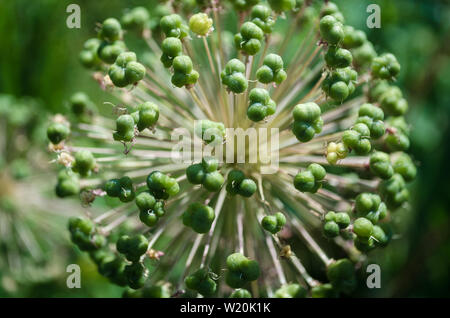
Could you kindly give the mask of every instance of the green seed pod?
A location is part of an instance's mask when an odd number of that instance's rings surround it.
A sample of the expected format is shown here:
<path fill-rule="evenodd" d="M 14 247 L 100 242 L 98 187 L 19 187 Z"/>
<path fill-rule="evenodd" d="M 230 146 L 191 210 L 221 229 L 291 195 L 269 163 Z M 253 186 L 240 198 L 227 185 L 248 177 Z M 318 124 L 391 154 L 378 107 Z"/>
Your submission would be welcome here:
<path fill-rule="evenodd" d="M 378 222 L 379 219 L 383 219 L 386 215 L 387 211 L 386 209 L 386 205 L 382 202 L 380 197 L 376 194 L 370 193 L 360 193 L 356 198 L 355 205 L 355 209 L 358 215 L 359 216 L 364 217 L 369 220 L 374 224 Z"/>
<path fill-rule="evenodd" d="M 197 71 L 193 70 L 193 66 L 192 61 L 189 56 L 181 55 L 174 58 L 172 64 L 174 71 L 172 78 L 172 84 L 180 88 L 184 86 L 188 87 L 195 85 L 199 77 L 199 73 Z"/>
<path fill-rule="evenodd" d="M 364 253 L 367 253 L 374 249 L 376 247 L 374 241 L 372 237 L 368 239 L 366 238 L 357 237 L 354 241 L 354 244 L 356 248 L 360 251 Z"/>
<path fill-rule="evenodd" d="M 388 207 L 394 209 L 399 207 L 409 199 L 409 192 L 406 186 L 405 180 L 403 178 L 400 174 L 394 174 L 392 178 L 388 180 L 383 181 L 380 185 L 380 193 L 383 199 L 386 203 Z"/>
<path fill-rule="evenodd" d="M 240 50 L 249 55 L 254 55 L 260 51 L 262 44 L 261 42 L 264 36 L 264 32 L 255 23 L 251 22 L 246 22 L 242 25 L 240 33 L 235 35 L 235 44 L 238 50 Z"/>
<path fill-rule="evenodd" d="M 112 282 L 120 286 L 127 286 L 127 279 L 124 272 L 125 272 L 126 262 L 120 257 L 115 256 L 114 254 L 110 254 L 102 259 L 98 267 L 98 270 L 101 275 L 107 278 Z"/>
<path fill-rule="evenodd" d="M 352 50 L 353 60 L 354 65 L 355 65 L 359 68 L 368 69 L 371 65 L 373 60 L 377 55 L 377 54 L 371 42 L 367 41 L 366 40 L 363 45 L 359 47 Z"/>
<path fill-rule="evenodd" d="M 51 143 L 56 145 L 60 143 L 68 137 L 70 133 L 70 129 L 67 124 L 55 122 L 53 122 L 48 126 L 47 131 L 47 136 Z"/>
<path fill-rule="evenodd" d="M 231 294 L 229 298 L 252 298 L 252 296 L 250 292 L 248 290 L 244 289 L 237 289 Z"/>
<path fill-rule="evenodd" d="M 225 136 L 225 132 L 226 132 L 224 124 L 219 122 L 215 122 L 208 120 L 202 120 L 197 122 L 195 128 L 195 134 L 200 138 L 206 143 L 212 145 L 210 146 L 218 145 L 222 143 Z"/>
<path fill-rule="evenodd" d="M 176 180 L 158 171 L 154 171 L 148 175 L 146 182 L 151 194 L 157 199 L 163 199 L 163 200 L 167 199 L 171 196 L 175 196 L 179 191 L 179 185 Z"/>
<path fill-rule="evenodd" d="M 388 114 L 392 116 L 402 116 L 407 112 L 408 108 L 408 102 L 403 97 L 401 90 L 397 87 L 392 86 L 383 93 L 380 97 L 380 104 L 384 111 Z"/>
<path fill-rule="evenodd" d="M 238 193 L 242 196 L 248 198 L 252 196 L 256 191 L 257 190 L 257 186 L 255 182 L 251 179 L 244 179 L 239 185 L 239 191 Z"/>
<path fill-rule="evenodd" d="M 199 203 L 192 203 L 188 208 L 183 215 L 183 224 L 187 226 L 192 228 L 196 233 L 202 234 L 207 233 L 210 229 L 214 220 L 215 216 L 214 210 L 210 207 L 206 205 Z"/>
<path fill-rule="evenodd" d="M 253 281 L 257 279 L 260 274 L 260 270 L 259 265 L 256 261 L 248 259 L 243 255 L 239 253 L 235 253 L 228 256 L 226 262 L 228 271 L 226 275 L 226 282 L 230 287 L 235 288 L 241 288 L 245 283 Z"/>
<path fill-rule="evenodd" d="M 185 278 L 184 282 L 185 282 L 187 288 L 197 291 L 200 294 L 205 297 L 211 297 L 216 291 L 216 285 L 215 281 L 210 278 L 210 274 L 205 268 L 201 268 Z"/>
<path fill-rule="evenodd" d="M 344 229 L 348 227 L 350 224 L 350 217 L 347 213 L 343 212 L 340 212 L 335 215 L 335 221 L 338 225 L 340 229 Z"/>
<path fill-rule="evenodd" d="M 116 244 L 117 251 L 125 255 L 128 260 L 134 262 L 138 261 L 140 257 L 146 253 L 148 246 L 148 240 L 142 235 L 138 235 L 130 237 L 126 235 L 122 235 L 118 240 Z"/>
<path fill-rule="evenodd" d="M 121 115 L 116 121 L 116 130 L 113 134 L 113 136 L 114 140 L 126 142 L 130 142 L 134 139 L 135 135 L 135 122 L 132 116 L 130 115 L 124 114 L 126 115 Z"/>
<path fill-rule="evenodd" d="M 289 284 L 283 286 L 275 292 L 274 297 L 277 298 L 306 298 L 307 294 L 307 290 L 302 286 L 298 284 Z"/>
<path fill-rule="evenodd" d="M 153 127 L 155 125 L 159 118 L 159 107 L 155 104 L 151 102 L 146 102 L 144 103 L 139 105 L 135 117 L 137 114 L 138 119 L 137 121 L 135 120 L 136 124 L 137 123 L 137 127 L 139 131 L 143 131 L 145 129 Z"/>
<path fill-rule="evenodd" d="M 409 128 L 406 122 L 403 117 L 392 117 L 387 120 L 387 124 L 389 131 L 386 137 L 385 141 L 388 148 L 392 151 L 405 151 L 409 148 L 410 144 L 409 137 Z"/>
<path fill-rule="evenodd" d="M 270 0 L 268 1 L 272 9 L 277 12 L 290 11 L 294 9 L 296 5 L 296 1 L 294 0 Z"/>
<path fill-rule="evenodd" d="M 147 192 L 141 192 L 136 198 L 136 204 L 140 211 L 148 211 L 154 208 L 155 204 L 156 204 L 156 200 L 154 196 Z"/>
<path fill-rule="evenodd" d="M 354 221 L 353 227 L 353 231 L 357 236 L 362 238 L 367 239 L 372 235 L 373 230 L 373 226 L 372 222 L 365 218 L 359 218 Z"/>
<path fill-rule="evenodd" d="M 275 26 L 275 20 L 272 18 L 271 13 L 272 15 L 272 10 L 268 7 L 264 5 L 255 5 L 252 10 L 251 13 L 251 21 L 259 27 L 262 29 L 265 34 L 269 34 L 273 32 L 274 24 Z"/>
<path fill-rule="evenodd" d="M 377 176 L 383 179 L 387 179 L 391 178 L 394 173 L 394 170 L 391 164 L 389 155 L 383 152 L 378 151 L 373 153 L 370 157 L 370 168 L 371 172 L 375 174 Z"/>
<path fill-rule="evenodd" d="M 343 14 L 340 12 L 338 7 L 335 3 L 328 1 L 326 1 L 323 5 L 320 11 L 320 17 L 323 17 L 329 15 L 333 16 L 337 20 L 342 23 L 346 22 L 345 21 Z"/>
<path fill-rule="evenodd" d="M 342 103 L 346 99 L 354 92 L 355 88 L 354 84 L 356 83 L 357 77 L 357 72 L 349 67 L 336 69 L 329 73 L 325 79 L 322 84 L 322 88 L 326 94 L 334 100 Z"/>
<path fill-rule="evenodd" d="M 208 17 L 208 15 L 204 13 L 198 13 L 193 15 L 192 15 L 189 21 L 189 27 L 191 31 L 200 36 L 205 36 L 211 31 L 213 23 L 212 19 Z"/>
<path fill-rule="evenodd" d="M 224 182 L 224 178 L 220 173 L 219 171 L 214 171 L 212 172 L 207 172 L 205 176 L 203 181 L 203 185 L 205 189 L 211 192 L 216 192 L 220 190 Z"/>
<path fill-rule="evenodd" d="M 92 119 L 91 118 L 95 108 L 94 104 L 86 94 L 82 92 L 77 92 L 71 96 L 69 101 L 72 112 L 81 122 L 90 123 Z"/>
<path fill-rule="evenodd" d="M 195 184 L 202 184 L 204 180 L 205 174 L 204 167 L 200 164 L 195 164 L 190 166 L 189 166 L 186 171 L 187 178 L 190 183 Z"/>
<path fill-rule="evenodd" d="M 330 46 L 325 55 L 325 60 L 326 62 L 328 67 L 333 68 L 344 68 L 350 66 L 352 63 L 353 58 L 351 52 L 345 49 L 337 47 L 338 46 Z"/>
<path fill-rule="evenodd" d="M 279 85 L 287 78 L 287 74 L 283 68 L 285 66 L 281 57 L 275 54 L 270 54 L 265 57 L 262 67 L 258 69 L 256 74 L 257 78 L 261 83 L 266 84 L 275 83 Z"/>
<path fill-rule="evenodd" d="M 395 172 L 395 173 L 399 174 L 403 177 L 406 182 L 409 182 L 415 179 L 417 173 L 417 169 L 410 156 L 405 153 L 401 153 L 394 161 L 393 167 Z"/>
<path fill-rule="evenodd" d="M 307 169 L 298 173 L 294 179 L 294 185 L 296 189 L 302 192 L 306 192 L 315 193 L 322 187 L 323 180 L 326 174 L 326 171 L 321 165 L 313 163 L 313 164 L 309 165 Z"/>
<path fill-rule="evenodd" d="M 347 259 L 340 259 L 335 262 L 330 264 L 327 269 L 327 276 L 333 287 L 342 292 L 346 294 L 350 294 L 356 287 L 357 282 L 356 277 L 354 270 L 354 265 Z"/>
<path fill-rule="evenodd" d="M 387 79 L 391 79 L 396 77 L 400 71 L 400 65 L 394 55 L 390 53 L 386 53 L 382 55 L 373 59 L 372 66 L 372 73 L 376 78 Z"/>
<path fill-rule="evenodd" d="M 100 59 L 104 62 L 108 64 L 113 64 L 116 60 L 118 56 L 126 51 L 126 47 L 124 42 L 120 41 L 116 41 L 112 43 L 105 41 L 103 41 L 99 46 L 97 50 L 97 54 Z"/>
<path fill-rule="evenodd" d="M 274 215 L 266 216 L 261 220 L 261 224 L 264 229 L 269 232 L 273 234 L 275 234 L 279 232 L 283 227 L 286 223 L 286 219 L 284 215 L 280 212 L 278 212 Z"/>
<path fill-rule="evenodd" d="M 139 289 L 143 287 L 145 283 L 146 279 L 145 272 L 145 268 L 142 263 L 137 262 L 126 266 L 124 270 L 124 273 L 126 277 L 129 287 L 133 289 Z"/>
<path fill-rule="evenodd" d="M 332 165 L 333 165 L 337 164 L 338 160 L 340 160 L 346 158 L 348 154 L 348 149 L 345 145 L 344 143 L 340 143 L 330 142 L 327 146 L 327 152 L 326 157 L 328 162 Z"/>
<path fill-rule="evenodd" d="M 259 0 L 231 0 L 231 4 L 232 3 L 235 10 L 240 11 L 246 11 L 256 4 L 258 4 Z"/>
<path fill-rule="evenodd" d="M 226 188 L 227 192 L 231 194 L 231 195 L 235 195 L 239 193 L 239 187 L 241 183 L 245 178 L 245 174 L 242 171 L 238 170 L 232 170 L 228 175 L 228 183 Z"/>
<path fill-rule="evenodd" d="M 142 289 L 142 297 L 147 298 L 170 298 L 172 294 L 171 289 L 169 284 L 156 284 L 158 285 L 147 286 Z"/>
<path fill-rule="evenodd" d="M 342 140 L 345 145 L 352 150 L 353 150 L 359 155 L 365 155 L 369 153 L 371 149 L 370 136 L 370 131 L 366 124 L 361 123 L 357 123 L 353 128 L 344 132 Z"/>
<path fill-rule="evenodd" d="M 161 57 L 161 61 L 166 68 L 168 68 L 172 66 L 174 58 L 181 55 L 182 53 L 182 43 L 178 38 L 172 37 L 168 37 L 163 41 L 161 45 L 161 49 L 163 53 Z"/>
<path fill-rule="evenodd" d="M 68 222 L 68 228 L 71 233 L 78 231 L 86 235 L 89 235 L 94 231 L 95 227 L 94 223 L 89 219 L 81 217 L 71 217 Z"/>
<path fill-rule="evenodd" d="M 82 65 L 87 68 L 90 69 L 96 69 L 100 68 L 102 62 L 99 57 L 97 53 L 99 48 L 101 44 L 100 40 L 96 38 L 93 38 L 88 40 L 84 43 L 83 48 L 79 55 L 79 59 Z"/>
<path fill-rule="evenodd" d="M 116 19 L 112 18 L 107 18 L 103 23 L 98 35 L 100 39 L 107 41 L 111 43 L 116 41 L 120 39 L 122 35 L 122 30 L 120 22 Z"/>
<path fill-rule="evenodd" d="M 76 153 L 74 158 L 75 160 L 72 169 L 73 171 L 78 173 L 82 176 L 84 177 L 89 176 L 96 166 L 96 162 L 94 157 L 90 151 L 84 150 L 82 150 Z"/>
<path fill-rule="evenodd" d="M 335 221 L 336 219 L 336 212 L 332 211 L 329 211 L 324 217 L 324 221 L 327 222 Z"/>
<path fill-rule="evenodd" d="M 128 11 L 122 16 L 121 21 L 122 26 L 126 29 L 132 29 L 136 30 L 141 31 L 145 28 L 150 19 L 149 11 L 145 8 L 140 6 L 141 7 L 136 7 Z"/>
<path fill-rule="evenodd" d="M 267 90 L 260 88 L 255 88 L 250 91 L 249 98 L 249 102 L 250 104 L 247 113 L 248 118 L 253 121 L 256 122 L 263 120 L 267 116 L 269 116 L 274 114 L 276 110 L 276 106 L 275 102 L 271 99 L 269 94 Z"/>
<path fill-rule="evenodd" d="M 363 104 L 359 110 L 359 116 L 356 123 L 364 123 L 369 129 L 371 138 L 377 139 L 384 135 L 385 131 L 384 122 L 383 124 L 384 114 L 383 110 L 371 104 Z"/>
<path fill-rule="evenodd" d="M 137 60 L 135 52 L 122 52 L 117 58 L 115 62 L 109 69 L 108 74 L 115 86 L 120 87 L 124 87 L 131 84 L 135 84 L 144 78 L 146 71 L 144 66 L 136 61 Z"/>
<path fill-rule="evenodd" d="M 382 247 L 386 246 L 389 240 L 383 229 L 379 226 L 374 225 L 373 230 L 372 236 L 374 241 L 374 245 Z"/>
<path fill-rule="evenodd" d="M 225 69 L 221 73 L 221 79 L 222 83 L 226 86 L 228 90 L 236 94 L 240 94 L 246 91 L 248 87 L 248 81 L 245 76 L 245 66 L 240 60 L 236 59 L 231 59 L 226 65 Z"/>
<path fill-rule="evenodd" d="M 344 38 L 342 42 L 343 47 L 347 49 L 353 49 L 361 47 L 367 40 L 367 37 L 364 31 L 359 30 L 355 30 L 353 27 L 349 26 L 344 26 Z"/>
<path fill-rule="evenodd" d="M 330 15 L 325 15 L 327 16 L 322 17 L 320 21 L 319 27 L 320 29 L 320 33 L 323 39 L 331 45 L 336 45 L 340 43 L 344 38 L 344 33 L 343 24 L 337 20 L 334 16 Z"/>
<path fill-rule="evenodd" d="M 175 14 L 171 14 L 161 18 L 160 22 L 160 26 L 163 32 L 165 33 L 166 37 L 175 37 L 181 39 L 185 38 L 189 33 L 189 29 L 187 25 L 183 23 L 182 19 L 179 15 Z"/>
<path fill-rule="evenodd" d="M 331 285 L 333 284 L 321 284 L 323 285 L 314 286 L 311 290 L 311 294 L 312 298 L 335 298 L 339 297 L 339 292 Z"/>
<path fill-rule="evenodd" d="M 320 118 L 321 112 L 320 107 L 314 103 L 308 103 L 296 105 L 293 112 L 294 122 L 293 128 L 293 132 L 297 139 L 302 142 L 307 142 L 313 139 L 314 135 L 321 132 L 323 125 L 323 121 L 321 117 Z"/>
<path fill-rule="evenodd" d="M 323 232 L 326 237 L 331 238 L 337 237 L 339 234 L 340 230 L 339 226 L 336 222 L 332 221 L 329 221 L 325 223 L 323 227 Z"/>
<path fill-rule="evenodd" d="M 79 179 L 77 175 L 68 171 L 64 169 L 59 172 L 57 184 L 55 188 L 55 192 L 58 197 L 63 198 L 79 194 L 80 190 Z"/>

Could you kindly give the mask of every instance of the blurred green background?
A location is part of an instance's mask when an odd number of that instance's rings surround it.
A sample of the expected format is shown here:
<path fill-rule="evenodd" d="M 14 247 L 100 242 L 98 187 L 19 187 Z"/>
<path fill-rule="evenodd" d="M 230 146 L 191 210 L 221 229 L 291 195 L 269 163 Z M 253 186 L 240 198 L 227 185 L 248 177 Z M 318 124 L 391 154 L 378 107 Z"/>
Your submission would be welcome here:
<path fill-rule="evenodd" d="M 449 216 L 450 187 L 448 167 L 450 131 L 449 126 L 450 102 L 450 2 L 434 0 L 335 0 L 347 17 L 347 23 L 365 31 L 379 53 L 389 51 L 394 53 L 402 65 L 402 71 L 398 81 L 410 103 L 409 121 L 412 127 L 411 152 L 419 167 L 419 176 L 412 186 L 411 210 L 402 218 L 403 233 L 387 249 L 370 257 L 382 267 L 382 288 L 378 290 L 361 289 L 360 295 L 371 297 L 450 297 L 450 220 Z M 95 24 L 110 16 L 119 16 L 124 9 L 139 4 L 150 8 L 155 1 L 107 0 L 92 1 L 84 0 L 1 0 L 0 5 L 0 93 L 18 97 L 31 96 L 38 102 L 33 103 L 33 112 L 40 114 L 63 112 L 65 102 L 73 92 L 81 90 L 86 92 L 97 102 L 102 101 L 102 94 L 79 63 L 77 57 L 84 41 L 95 33 Z M 120 296 L 121 291 L 96 274 L 94 266 L 80 254 L 72 252 L 67 263 L 76 262 L 83 265 L 81 290 L 70 290 L 65 287 L 65 274 L 44 283 L 29 284 L 12 291 L 0 284 L 0 296 L 81 297 L 104 296 Z M 66 24 L 66 7 L 73 2 L 81 6 L 82 29 L 67 29 Z M 380 30 L 366 28 L 367 6 L 372 3 L 380 4 L 382 23 Z"/>

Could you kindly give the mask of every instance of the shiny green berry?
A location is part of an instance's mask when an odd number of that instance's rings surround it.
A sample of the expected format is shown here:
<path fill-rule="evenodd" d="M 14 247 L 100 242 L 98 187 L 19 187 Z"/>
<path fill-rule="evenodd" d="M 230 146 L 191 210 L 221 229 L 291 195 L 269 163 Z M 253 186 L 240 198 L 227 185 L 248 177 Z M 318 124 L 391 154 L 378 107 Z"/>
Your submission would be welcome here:
<path fill-rule="evenodd" d="M 294 9 L 296 5 L 296 1 L 294 0 L 270 0 L 268 1 L 272 9 L 277 12 L 290 11 Z"/>
<path fill-rule="evenodd" d="M 163 41 L 161 45 L 161 49 L 163 53 L 161 57 L 161 61 L 166 68 L 172 67 L 173 63 L 173 59 L 178 56 L 182 54 L 182 43 L 178 38 L 174 37 L 168 37 Z"/>
<path fill-rule="evenodd" d="M 255 260 L 251 260 L 247 258 L 243 255 L 239 253 L 235 253 L 228 256 L 226 261 L 227 269 L 226 282 L 230 287 L 235 288 L 241 288 L 245 283 L 253 281 L 257 279 L 260 275 L 260 271 L 259 264 Z"/>
<path fill-rule="evenodd" d="M 183 224 L 187 226 L 192 228 L 196 233 L 202 234 L 207 233 L 210 229 L 215 218 L 215 214 L 213 209 L 209 206 L 198 203 L 194 203 L 189 205 L 188 209 L 184 212 L 183 217 Z"/>
<path fill-rule="evenodd" d="M 145 28 L 146 24 L 149 22 L 150 16 L 148 10 L 145 8 L 140 6 L 132 9 L 128 11 L 122 16 L 121 21 L 122 26 L 126 29 L 133 29 L 141 31 Z"/>
<path fill-rule="evenodd" d="M 134 139 L 135 135 L 135 122 L 133 116 L 126 114 L 118 117 L 116 121 L 116 130 L 113 134 L 113 136 L 114 140 L 126 142 L 130 142 Z"/>
<path fill-rule="evenodd" d="M 351 52 L 345 49 L 334 46 L 330 46 L 325 56 L 325 60 L 327 64 L 328 67 L 333 68 L 344 68 L 350 66 L 352 63 L 353 58 Z"/>
<path fill-rule="evenodd" d="M 240 288 L 240 289 L 235 290 L 230 296 L 229 298 L 252 298 L 252 296 L 250 292 L 248 290 Z"/>
<path fill-rule="evenodd" d="M 400 71 L 400 65 L 394 55 L 390 53 L 386 53 L 382 55 L 373 59 L 372 64 L 372 74 L 376 77 L 383 79 L 391 79 L 396 77 Z"/>
<path fill-rule="evenodd" d="M 75 161 L 74 161 L 72 169 L 73 171 L 78 173 L 82 176 L 84 177 L 89 176 L 96 166 L 96 162 L 94 157 L 90 151 L 86 150 L 82 150 L 78 152 L 77 152 L 74 157 Z"/>
<path fill-rule="evenodd" d="M 327 269 L 327 276 L 333 287 L 342 292 L 346 294 L 350 294 L 356 287 L 357 282 L 355 273 L 354 266 L 348 259 L 341 259 L 330 264 Z"/>
<path fill-rule="evenodd" d="M 274 296 L 276 297 L 274 298 L 306 298 L 307 294 L 307 290 L 302 286 L 298 284 L 289 284 L 283 286 L 276 291 L 275 292 Z"/>
<path fill-rule="evenodd" d="M 353 226 L 353 231 L 358 237 L 365 238 L 369 238 L 372 234 L 373 230 L 373 226 L 372 222 L 365 218 L 359 218 L 354 221 Z"/>
<path fill-rule="evenodd" d="M 272 17 L 272 10 L 268 7 L 264 5 L 259 4 L 254 6 L 251 12 L 251 21 L 263 30 L 264 33 L 269 34 L 273 32 L 274 24 L 275 26 L 275 21 Z"/>
<path fill-rule="evenodd" d="M 269 232 L 273 234 L 275 234 L 279 232 L 283 227 L 286 223 L 286 217 L 281 212 L 277 212 L 275 215 L 271 215 L 263 217 L 262 221 L 261 219 L 261 224 L 264 229 Z"/>
<path fill-rule="evenodd" d="M 209 18 L 207 14 L 203 13 L 199 13 L 192 15 L 189 21 L 189 27 L 191 31 L 200 36 L 205 36 L 209 33 L 211 29 L 213 24 L 213 19 Z"/>
<path fill-rule="evenodd" d="M 401 153 L 398 157 L 394 159 L 393 167 L 395 172 L 395 173 L 399 174 L 403 177 L 406 182 L 409 182 L 415 179 L 417 173 L 417 169 L 410 156 L 405 153 Z"/>
<path fill-rule="evenodd" d="M 375 174 L 377 176 L 383 179 L 387 179 L 391 178 L 394 173 L 394 170 L 391 164 L 389 155 L 386 153 L 377 151 L 373 153 L 370 157 L 370 168 L 371 172 Z"/>
<path fill-rule="evenodd" d="M 124 270 L 124 273 L 126 277 L 127 281 L 129 287 L 133 289 L 139 289 L 143 287 L 147 278 L 146 278 L 145 274 L 146 270 L 143 264 L 137 262 L 126 266 Z"/>
<path fill-rule="evenodd" d="M 99 38 L 100 38 L 109 42 L 113 42 L 119 40 L 122 34 L 122 28 L 120 23 L 117 19 L 113 18 L 107 18 L 102 24 L 102 26 L 99 32 Z"/>
<path fill-rule="evenodd" d="M 166 37 L 175 37 L 181 39 L 185 38 L 188 34 L 189 30 L 188 26 L 184 23 L 181 17 L 177 14 L 171 14 L 161 18 L 160 22 L 160 26 L 163 32 L 165 33 Z"/>
<path fill-rule="evenodd" d="M 259 52 L 262 46 L 261 40 L 262 40 L 264 36 L 264 32 L 255 23 L 251 22 L 245 22 L 242 26 L 240 31 L 241 32 L 235 35 L 235 43 L 237 48 L 245 53 L 249 55 L 254 55 Z"/>
<path fill-rule="evenodd" d="M 264 84 L 269 84 L 273 82 L 279 85 L 287 78 L 287 74 L 284 69 L 284 64 L 282 59 L 279 55 L 273 54 L 268 54 L 264 59 L 263 65 L 258 70 L 256 74 L 258 81 Z"/>
<path fill-rule="evenodd" d="M 76 195 L 79 194 L 80 190 L 79 179 L 77 175 L 68 171 L 64 169 L 59 172 L 57 184 L 55 188 L 55 192 L 58 197 L 63 198 Z"/>
<path fill-rule="evenodd" d="M 292 130 L 297 139 L 302 142 L 307 142 L 313 139 L 314 135 L 322 131 L 323 121 L 321 117 L 320 118 L 321 112 L 320 107 L 314 103 L 308 103 L 304 104 L 300 104 L 296 105 L 293 112 L 294 122 Z"/>
<path fill-rule="evenodd" d="M 216 291 L 216 284 L 214 280 L 210 278 L 210 273 L 205 268 L 201 268 L 192 274 L 186 277 L 185 282 L 187 288 L 197 291 L 200 294 L 205 297 L 211 297 Z"/>
<path fill-rule="evenodd" d="M 247 90 L 248 86 L 248 81 L 245 76 L 245 66 L 240 60 L 236 59 L 231 59 L 226 65 L 224 69 L 221 74 L 221 80 L 228 90 L 236 94 L 240 94 Z"/>
<path fill-rule="evenodd" d="M 57 145 L 68 137 L 70 133 L 70 129 L 67 124 L 62 123 L 54 122 L 47 128 L 47 135 L 48 139 L 54 144 Z"/>
<path fill-rule="evenodd" d="M 326 170 L 319 164 L 313 163 L 307 169 L 300 172 L 295 176 L 294 181 L 294 185 L 296 189 L 302 192 L 306 192 L 315 193 L 322 187 L 323 180 L 326 174 Z"/>
<path fill-rule="evenodd" d="M 394 209 L 399 207 L 409 199 L 409 192 L 406 187 L 406 183 L 402 176 L 396 173 L 391 179 L 383 181 L 380 185 L 380 193 L 383 199 L 386 203 L 388 207 Z"/>
<path fill-rule="evenodd" d="M 320 21 L 319 27 L 320 29 L 320 33 L 323 39 L 331 45 L 335 45 L 341 42 L 344 38 L 344 33 L 343 24 L 339 21 L 332 15 L 327 15 L 322 17 Z"/>
<path fill-rule="evenodd" d="M 353 150 L 359 155 L 364 155 L 369 153 L 371 149 L 370 136 L 370 131 L 366 124 L 361 123 L 357 123 L 353 128 L 344 132 L 342 140 L 345 145 L 352 150 Z"/>

